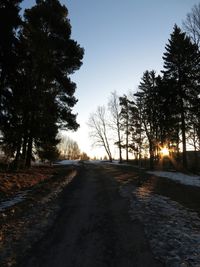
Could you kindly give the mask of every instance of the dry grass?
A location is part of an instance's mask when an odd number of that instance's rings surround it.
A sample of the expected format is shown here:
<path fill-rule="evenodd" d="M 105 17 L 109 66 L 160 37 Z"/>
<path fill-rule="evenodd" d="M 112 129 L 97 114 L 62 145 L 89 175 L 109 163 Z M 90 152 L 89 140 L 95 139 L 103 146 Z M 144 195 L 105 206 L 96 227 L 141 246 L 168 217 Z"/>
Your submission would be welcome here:
<path fill-rule="evenodd" d="M 29 188 L 40 182 L 45 180 L 49 178 L 54 174 L 55 174 L 55 168 L 51 167 L 45 167 L 32 167 L 31 169 L 12 172 L 0 172 L 0 196 L 9 196 L 16 193 L 21 190 L 26 189 L 24 188 Z"/>

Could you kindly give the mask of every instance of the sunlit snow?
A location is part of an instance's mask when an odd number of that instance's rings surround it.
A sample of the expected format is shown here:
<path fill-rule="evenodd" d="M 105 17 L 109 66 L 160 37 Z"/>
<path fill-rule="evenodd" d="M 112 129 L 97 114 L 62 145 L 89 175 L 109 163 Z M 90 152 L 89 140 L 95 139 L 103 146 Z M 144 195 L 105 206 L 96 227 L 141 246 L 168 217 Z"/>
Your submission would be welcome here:
<path fill-rule="evenodd" d="M 185 185 L 188 185 L 200 187 L 200 176 L 194 175 L 189 175 L 178 172 L 174 172 L 160 171 L 148 171 L 147 173 L 156 175 L 157 176 L 161 177 L 165 177 L 178 182 Z"/>

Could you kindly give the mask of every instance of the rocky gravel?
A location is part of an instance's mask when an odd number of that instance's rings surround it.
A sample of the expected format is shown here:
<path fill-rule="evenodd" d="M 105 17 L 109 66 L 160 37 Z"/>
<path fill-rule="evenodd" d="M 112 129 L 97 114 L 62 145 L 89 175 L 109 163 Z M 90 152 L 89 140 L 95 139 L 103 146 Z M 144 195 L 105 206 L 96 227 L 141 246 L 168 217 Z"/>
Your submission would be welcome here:
<path fill-rule="evenodd" d="M 120 186 L 120 194 L 124 197 L 128 198 L 130 202 L 130 215 L 133 220 L 139 220 L 144 225 L 145 233 L 149 241 L 152 251 L 157 259 L 164 263 L 168 267 L 184 267 L 189 266 L 196 267 L 200 267 L 200 218 L 198 217 L 198 213 L 188 209 L 177 202 L 165 196 L 155 194 L 143 188 L 137 187 L 131 184 L 130 184 Z"/>

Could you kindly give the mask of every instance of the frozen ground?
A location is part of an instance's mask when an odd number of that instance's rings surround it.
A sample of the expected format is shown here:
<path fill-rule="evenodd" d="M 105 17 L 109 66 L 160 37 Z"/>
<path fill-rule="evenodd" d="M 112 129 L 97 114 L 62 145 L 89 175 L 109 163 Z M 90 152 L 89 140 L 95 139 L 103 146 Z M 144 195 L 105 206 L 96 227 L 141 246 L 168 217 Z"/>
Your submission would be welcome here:
<path fill-rule="evenodd" d="M 147 171 L 148 174 L 152 174 L 159 177 L 164 177 L 169 179 L 180 183 L 185 185 L 194 186 L 200 187 L 200 176 L 194 175 L 189 175 L 179 172 L 158 171 L 157 171 Z M 102 161 L 98 160 L 92 161 L 92 160 L 88 163 L 99 164 L 105 163 L 107 164 L 124 166 L 130 164 L 125 163 L 121 164 L 120 165 L 118 160 L 113 160 L 112 162 L 106 161 Z M 136 167 L 138 166 L 133 166 Z"/>
<path fill-rule="evenodd" d="M 15 196 L 0 203 L 0 212 L 1 212 L 8 208 L 14 206 L 12 205 L 16 205 L 16 204 L 21 202 L 25 200 L 26 196 L 29 191 L 27 190 L 23 191 L 21 191 L 16 194 Z"/>
<path fill-rule="evenodd" d="M 149 171 L 146 173 L 151 174 L 153 174 L 160 177 L 165 177 L 178 182 L 185 185 L 195 186 L 200 187 L 200 176 L 193 175 L 189 175 L 178 172 L 174 172 L 160 171 Z"/>
<path fill-rule="evenodd" d="M 200 187 L 200 176 L 194 175 L 188 175 L 180 172 L 176 172 L 160 171 L 147 171 L 148 174 L 152 174 L 157 176 L 160 177 L 164 177 L 180 183 L 185 185 L 194 186 Z M 109 164 L 119 164 L 119 162 L 115 160 L 115 161 L 111 162 L 113 163 L 107 162 Z M 129 165 L 125 163 L 124 164 L 120 164 L 120 166 L 123 165 Z"/>
<path fill-rule="evenodd" d="M 79 160 L 63 160 L 61 161 L 60 161 L 53 165 L 75 165 L 79 164 Z"/>
<path fill-rule="evenodd" d="M 145 231 L 151 246 L 153 252 L 156 257 L 166 264 L 167 267 L 178 267 L 182 266 L 185 267 L 187 266 L 200 267 L 200 220 L 196 212 L 189 210 L 178 203 L 170 199 L 170 198 L 144 191 L 140 188 L 129 185 L 125 186 L 122 186 L 120 191 L 122 196 L 129 198 L 130 202 L 130 214 L 133 220 L 140 220 L 144 225 Z"/>

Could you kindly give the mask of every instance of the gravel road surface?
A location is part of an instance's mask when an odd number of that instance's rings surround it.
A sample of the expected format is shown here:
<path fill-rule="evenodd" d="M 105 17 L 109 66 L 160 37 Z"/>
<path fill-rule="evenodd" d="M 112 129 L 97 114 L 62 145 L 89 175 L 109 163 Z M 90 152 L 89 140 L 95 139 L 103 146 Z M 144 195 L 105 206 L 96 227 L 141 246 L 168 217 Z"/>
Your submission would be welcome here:
<path fill-rule="evenodd" d="M 131 221 L 129 213 L 129 204 L 126 199 L 119 196 L 119 185 L 116 180 L 108 170 L 101 165 L 88 164 L 80 168 L 79 173 L 69 185 L 65 189 L 62 200 L 62 209 L 55 223 L 48 233 L 34 247 L 26 258 L 20 263 L 19 267 L 104 267 L 108 266 L 119 267 L 149 267 L 164 266 L 154 259 L 148 243 L 145 237 L 143 227 L 139 221 Z"/>

